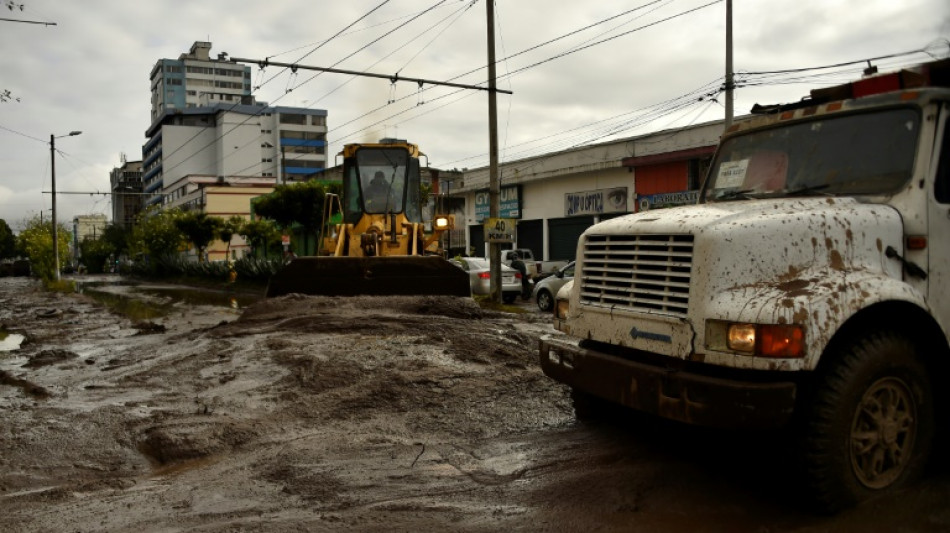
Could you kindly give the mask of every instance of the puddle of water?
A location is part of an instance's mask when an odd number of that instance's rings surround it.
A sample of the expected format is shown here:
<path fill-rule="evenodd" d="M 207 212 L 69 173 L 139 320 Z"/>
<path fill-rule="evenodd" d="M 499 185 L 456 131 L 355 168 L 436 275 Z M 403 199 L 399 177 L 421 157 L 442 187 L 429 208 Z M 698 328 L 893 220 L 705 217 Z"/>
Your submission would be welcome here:
<path fill-rule="evenodd" d="M 85 287 L 81 292 L 95 299 L 116 313 L 124 315 L 133 320 L 142 321 L 147 321 L 166 316 L 172 310 L 172 303 L 147 301 L 126 295 L 113 293 Z"/>
<path fill-rule="evenodd" d="M 222 291 L 185 287 L 137 287 L 136 291 L 150 295 L 169 298 L 176 302 L 180 302 L 192 305 L 204 305 L 221 306 L 235 308 L 244 308 L 260 299 L 260 296 Z"/>
<path fill-rule="evenodd" d="M 17 333 L 11 333 L 0 327 L 0 352 L 11 351 L 17 350 L 25 339 L 25 336 Z"/>
<path fill-rule="evenodd" d="M 155 286 L 109 282 L 85 282 L 77 284 L 77 291 L 90 296 L 117 313 L 123 314 L 134 320 L 146 321 L 167 316 L 172 310 L 175 304 L 180 303 L 188 305 L 205 305 L 241 309 L 259 300 L 262 296 L 252 294 L 192 287 L 170 286 Z M 107 290 L 111 287 L 122 287 L 122 291 Z"/>

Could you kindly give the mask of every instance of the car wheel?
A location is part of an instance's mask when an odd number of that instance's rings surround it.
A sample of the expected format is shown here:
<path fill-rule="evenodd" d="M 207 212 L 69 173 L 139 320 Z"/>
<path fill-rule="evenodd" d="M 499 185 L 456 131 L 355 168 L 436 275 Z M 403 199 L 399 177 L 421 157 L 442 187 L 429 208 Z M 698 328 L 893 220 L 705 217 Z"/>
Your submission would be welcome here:
<path fill-rule="evenodd" d="M 541 311 L 548 312 L 553 309 L 553 298 L 550 292 L 546 290 L 542 290 L 537 293 L 536 301 L 538 306 Z"/>
<path fill-rule="evenodd" d="M 516 299 L 518 294 L 514 293 L 507 293 L 502 295 L 502 299 L 505 304 L 509 304 L 513 303 Z"/>
<path fill-rule="evenodd" d="M 803 426 L 801 450 L 806 479 L 819 511 L 832 513 L 877 495 L 891 491 L 921 476 L 930 454 L 934 433 L 934 417 L 931 386 L 926 369 L 920 361 L 916 346 L 907 338 L 894 332 L 882 331 L 848 342 L 830 354 L 832 364 L 821 373 Z"/>

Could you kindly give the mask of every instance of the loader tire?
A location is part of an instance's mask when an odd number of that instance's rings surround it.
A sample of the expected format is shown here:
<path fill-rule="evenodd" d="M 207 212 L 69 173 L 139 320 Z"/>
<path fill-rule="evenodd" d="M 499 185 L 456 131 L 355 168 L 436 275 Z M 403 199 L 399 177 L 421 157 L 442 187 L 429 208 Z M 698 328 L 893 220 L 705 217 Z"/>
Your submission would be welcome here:
<path fill-rule="evenodd" d="M 890 492 L 922 476 L 933 445 L 934 417 L 931 384 L 917 348 L 907 337 L 894 332 L 879 331 L 845 343 L 825 355 L 833 363 L 821 372 L 803 423 L 800 449 L 808 491 L 817 510 L 824 513 L 833 513 L 873 497 Z"/>

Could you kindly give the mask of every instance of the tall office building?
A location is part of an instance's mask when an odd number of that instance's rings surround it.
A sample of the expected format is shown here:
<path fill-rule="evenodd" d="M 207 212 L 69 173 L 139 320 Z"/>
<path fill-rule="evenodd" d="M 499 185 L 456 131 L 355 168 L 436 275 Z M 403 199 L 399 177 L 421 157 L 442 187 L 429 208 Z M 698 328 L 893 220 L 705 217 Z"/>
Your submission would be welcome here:
<path fill-rule="evenodd" d="M 224 52 L 215 59 L 210 58 L 211 42 L 194 42 L 188 54 L 182 54 L 178 60 L 160 59 L 152 70 L 152 123 L 146 132 L 147 141 L 143 147 L 143 185 L 146 206 L 200 208 L 197 190 L 208 185 L 233 185 L 259 187 L 318 178 L 326 165 L 326 110 L 273 106 L 256 101 L 250 92 L 250 67 L 227 62 Z"/>
<path fill-rule="evenodd" d="M 151 71 L 151 119 L 154 123 L 164 111 L 197 107 L 217 102 L 234 103 L 242 102 L 251 95 L 251 67 L 229 62 L 226 53 L 220 53 L 215 60 L 210 57 L 212 43 L 197 41 L 192 46 L 189 52 L 181 54 L 178 59 L 159 59 Z"/>

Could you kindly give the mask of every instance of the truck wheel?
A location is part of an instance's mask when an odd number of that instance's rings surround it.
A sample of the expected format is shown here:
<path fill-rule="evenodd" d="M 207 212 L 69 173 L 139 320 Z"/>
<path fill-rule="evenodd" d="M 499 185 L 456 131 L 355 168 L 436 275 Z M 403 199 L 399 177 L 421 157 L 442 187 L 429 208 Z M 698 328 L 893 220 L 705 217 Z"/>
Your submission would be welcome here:
<path fill-rule="evenodd" d="M 550 312 L 553 308 L 553 298 L 550 292 L 546 290 L 541 290 L 537 295 L 537 304 L 540 310 L 546 312 Z"/>
<path fill-rule="evenodd" d="M 829 355 L 834 362 L 819 378 L 810 407 L 810 415 L 804 420 L 802 449 L 806 479 L 819 510 L 831 513 L 901 486 L 919 477 L 922 473 L 930 454 L 934 432 L 934 419 L 931 387 L 926 370 L 920 361 L 915 345 L 900 334 L 884 331 L 853 340 Z"/>

